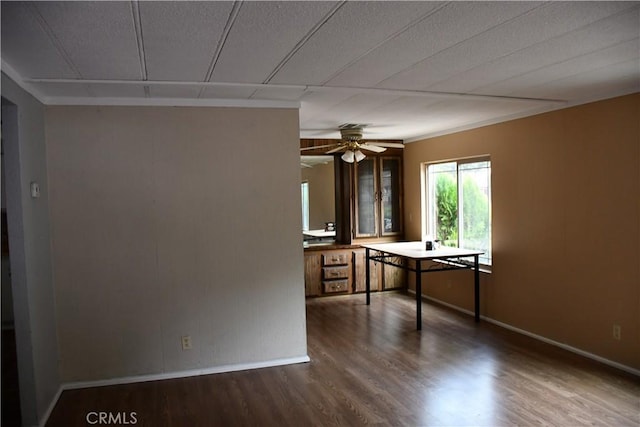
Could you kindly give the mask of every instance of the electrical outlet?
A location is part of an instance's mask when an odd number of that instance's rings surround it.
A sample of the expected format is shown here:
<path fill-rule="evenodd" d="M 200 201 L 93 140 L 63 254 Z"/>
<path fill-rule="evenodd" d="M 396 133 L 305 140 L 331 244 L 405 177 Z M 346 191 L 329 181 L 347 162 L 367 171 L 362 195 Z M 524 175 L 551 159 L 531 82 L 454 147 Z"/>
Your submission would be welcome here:
<path fill-rule="evenodd" d="M 615 324 L 613 326 L 613 338 L 617 340 L 621 340 L 621 327 L 622 326 Z"/>
<path fill-rule="evenodd" d="M 181 338 L 182 346 L 182 350 L 188 350 L 192 349 L 192 343 L 191 338 L 188 334 L 187 336 L 182 336 Z"/>

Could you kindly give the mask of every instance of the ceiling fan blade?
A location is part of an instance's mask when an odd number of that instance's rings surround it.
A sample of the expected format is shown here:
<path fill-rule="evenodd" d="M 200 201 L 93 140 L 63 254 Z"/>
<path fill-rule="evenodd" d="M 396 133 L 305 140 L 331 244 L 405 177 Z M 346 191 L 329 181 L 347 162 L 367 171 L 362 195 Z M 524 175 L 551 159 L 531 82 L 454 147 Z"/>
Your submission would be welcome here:
<path fill-rule="evenodd" d="M 339 144 L 329 144 L 325 145 L 315 146 L 310 147 L 300 148 L 300 151 L 305 151 L 322 149 L 332 147 L 334 147 Z"/>
<path fill-rule="evenodd" d="M 386 148 L 380 146 L 374 145 L 370 145 L 366 143 L 364 144 L 360 144 L 359 148 L 365 150 L 374 151 L 372 152 L 380 153 L 386 151 Z"/>
<path fill-rule="evenodd" d="M 337 147 L 333 149 L 326 152 L 325 154 L 330 154 L 338 152 L 344 150 L 347 146 L 342 144 Z"/>
<path fill-rule="evenodd" d="M 392 148 L 404 148 L 404 144 L 400 143 L 381 142 L 371 141 L 370 141 L 366 143 L 372 145 L 373 145 L 381 147 Z"/>

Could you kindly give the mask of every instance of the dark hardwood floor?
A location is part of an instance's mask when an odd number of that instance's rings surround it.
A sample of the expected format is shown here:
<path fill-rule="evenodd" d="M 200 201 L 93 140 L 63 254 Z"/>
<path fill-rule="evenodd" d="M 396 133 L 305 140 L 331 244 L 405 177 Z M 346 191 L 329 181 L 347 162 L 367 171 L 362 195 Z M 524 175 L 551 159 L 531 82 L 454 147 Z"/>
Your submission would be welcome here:
<path fill-rule="evenodd" d="M 414 298 L 401 293 L 385 293 L 372 296 L 372 305 L 366 308 L 363 295 L 307 300 L 309 363 L 248 371 L 126 385 L 64 391 L 46 426 L 87 426 L 86 415 L 92 411 L 118 413 L 132 425 L 131 412 L 135 412 L 136 426 L 224 426 L 247 425 L 276 426 L 337 425 L 480 426 L 543 425 L 567 426 L 588 425 L 615 426 L 640 426 L 640 378 L 484 322 L 476 324 L 471 317 L 430 303 L 424 303 L 422 332 L 416 331 Z"/>

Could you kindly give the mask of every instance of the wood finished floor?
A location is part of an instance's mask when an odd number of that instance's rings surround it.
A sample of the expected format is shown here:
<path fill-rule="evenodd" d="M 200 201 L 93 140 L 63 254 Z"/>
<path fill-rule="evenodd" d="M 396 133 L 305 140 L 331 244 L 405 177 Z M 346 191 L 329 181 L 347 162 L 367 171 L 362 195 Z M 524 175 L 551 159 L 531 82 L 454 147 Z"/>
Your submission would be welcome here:
<path fill-rule="evenodd" d="M 126 385 L 64 391 L 51 415 L 47 426 L 87 426 L 85 415 L 91 411 L 136 412 L 137 426 L 225 426 L 248 425 L 273 426 L 383 425 L 476 426 L 547 425 L 564 426 L 591 425 L 614 426 L 640 426 L 640 378 L 484 322 L 476 324 L 471 317 L 427 302 L 423 306 L 423 331 L 415 331 L 415 307 L 413 298 L 399 292 L 372 295 L 372 305 L 366 308 L 363 295 L 307 300 L 309 363 L 248 371 Z"/>

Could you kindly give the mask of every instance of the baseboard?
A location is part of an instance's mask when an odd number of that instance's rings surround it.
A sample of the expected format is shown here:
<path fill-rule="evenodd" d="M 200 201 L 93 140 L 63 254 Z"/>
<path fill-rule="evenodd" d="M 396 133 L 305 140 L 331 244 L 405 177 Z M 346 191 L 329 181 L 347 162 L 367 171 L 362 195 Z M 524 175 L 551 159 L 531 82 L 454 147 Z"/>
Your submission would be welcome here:
<path fill-rule="evenodd" d="M 238 364 L 224 365 L 208 368 L 146 375 L 123 377 L 105 380 L 65 383 L 64 390 L 126 384 L 171 379 L 230 372 L 272 367 L 309 362 L 310 358 L 306 355 L 299 357 L 278 359 L 260 362 Z"/>
<path fill-rule="evenodd" d="M 513 326 L 486 316 L 481 315 L 480 318 L 483 320 L 509 330 L 535 339 L 585 357 L 626 372 L 634 375 L 640 377 L 640 370 L 633 368 L 597 355 L 548 338 Z M 474 316 L 473 312 L 435 298 L 423 295 L 423 298 L 452 309 L 469 315 Z M 414 296 L 416 291 L 409 290 Z"/>
<path fill-rule="evenodd" d="M 548 338 L 515 327 L 493 319 L 482 316 L 480 317 L 488 322 L 504 328 L 530 337 L 543 342 L 550 344 L 579 355 L 618 369 L 634 375 L 640 377 L 640 370 L 633 368 L 611 360 L 566 344 L 552 340 Z"/>
<path fill-rule="evenodd" d="M 259 362 L 224 365 L 208 368 L 146 375 L 122 377 L 105 380 L 88 381 L 64 383 L 59 388 L 57 393 L 44 416 L 40 426 L 46 425 L 48 419 L 63 391 L 68 390 L 126 384 L 170 379 L 183 378 L 196 376 L 232 372 L 280 366 L 310 362 L 309 355 L 296 357 L 270 360 Z"/>
<path fill-rule="evenodd" d="M 60 385 L 54 397 L 50 403 L 47 409 L 43 415 L 42 419 L 40 422 L 39 427 L 44 427 L 46 424 L 51 414 L 61 395 L 64 389 L 64 385 Z"/>

